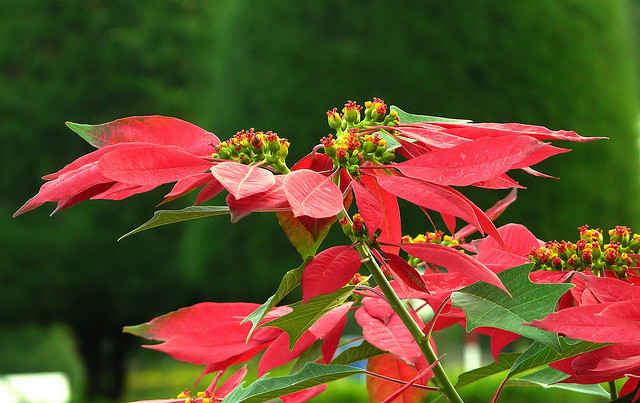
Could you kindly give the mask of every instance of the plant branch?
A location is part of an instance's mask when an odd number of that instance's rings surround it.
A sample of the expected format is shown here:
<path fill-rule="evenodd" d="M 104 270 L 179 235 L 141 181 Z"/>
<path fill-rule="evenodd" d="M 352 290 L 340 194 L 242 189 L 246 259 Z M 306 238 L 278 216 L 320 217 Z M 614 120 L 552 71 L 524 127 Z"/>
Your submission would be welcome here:
<path fill-rule="evenodd" d="M 442 393 L 447 397 L 449 401 L 458 403 L 463 402 L 443 368 L 438 359 L 427 338 L 397 295 L 384 275 L 380 267 L 374 258 L 372 253 L 368 245 L 361 243 L 357 243 L 356 248 L 364 262 L 365 265 L 372 275 L 376 283 L 382 291 L 393 310 L 396 312 L 415 340 L 423 353 L 429 364 L 435 364 L 433 368 L 433 372 L 438 385 Z M 336 215 L 339 220 L 350 219 L 344 209 Z M 353 242 L 358 242 L 358 239 L 352 234 L 347 234 Z M 335 175 L 334 180 L 339 186 L 339 175 Z"/>

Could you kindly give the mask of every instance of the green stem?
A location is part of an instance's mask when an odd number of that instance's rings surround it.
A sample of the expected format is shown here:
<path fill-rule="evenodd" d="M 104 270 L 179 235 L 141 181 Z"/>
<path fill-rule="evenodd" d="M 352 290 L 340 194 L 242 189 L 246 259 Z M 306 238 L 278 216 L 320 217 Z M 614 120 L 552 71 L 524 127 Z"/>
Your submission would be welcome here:
<path fill-rule="evenodd" d="M 437 361 L 437 357 L 430 344 L 428 339 L 422 331 L 420 327 L 410 314 L 389 283 L 375 259 L 368 245 L 360 243 L 356 243 L 356 248 L 375 281 L 384 294 L 393 310 L 400 318 L 418 344 L 430 365 Z M 455 402 L 459 403 L 463 402 L 447 375 L 439 361 L 433 368 L 434 375 L 442 393 L 447 397 L 450 402 Z M 348 216 L 344 209 L 336 216 L 340 220 Z M 359 241 L 354 235 L 348 235 L 354 243 Z"/>
<path fill-rule="evenodd" d="M 609 381 L 608 383 L 610 391 L 610 396 L 612 401 L 617 399 L 618 397 L 617 390 L 616 386 L 615 381 Z"/>

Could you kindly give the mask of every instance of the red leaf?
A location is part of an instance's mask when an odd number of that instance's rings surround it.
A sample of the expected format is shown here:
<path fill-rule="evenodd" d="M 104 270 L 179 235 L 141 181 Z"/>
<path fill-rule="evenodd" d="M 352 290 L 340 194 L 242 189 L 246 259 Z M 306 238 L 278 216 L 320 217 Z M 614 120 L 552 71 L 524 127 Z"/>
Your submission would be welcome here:
<path fill-rule="evenodd" d="M 224 384 L 219 387 L 216 391 L 215 389 L 215 385 L 211 385 L 213 386 L 212 390 L 208 389 L 213 395 L 215 390 L 215 396 L 219 398 L 223 398 L 227 395 L 241 383 L 248 371 L 245 364 L 244 366 L 240 368 L 230 377 L 226 380 Z"/>
<path fill-rule="evenodd" d="M 257 308 L 259 304 L 239 303 L 200 303 L 159 317 L 145 324 L 124 328 L 128 332 L 148 339 L 164 341 L 160 344 L 152 345 L 146 347 L 167 353 L 176 359 L 197 364 L 208 364 L 211 371 L 224 369 L 228 366 L 248 360 L 263 349 L 278 336 L 283 332 L 279 329 L 273 328 L 259 328 L 252 335 L 247 343 L 246 339 L 252 323 L 239 324 L 243 319 Z M 281 316 L 287 310 L 273 310 L 271 316 Z"/>
<path fill-rule="evenodd" d="M 301 281 L 301 285 L 303 296 L 303 304 L 316 296 L 330 293 L 339 289 L 348 283 L 359 269 L 361 262 L 359 253 L 350 245 L 343 245 L 330 248 L 321 252 L 312 259 L 305 268 L 303 274 Z"/>
<path fill-rule="evenodd" d="M 629 340 L 640 340 L 640 303 L 636 300 L 627 300 L 608 305 L 601 311 L 600 315 L 615 323 L 620 327 L 631 332 L 633 332 L 638 335 L 633 339 L 626 339 Z"/>
<path fill-rule="evenodd" d="M 288 202 L 282 186 L 283 175 L 275 176 L 275 184 L 266 190 L 240 199 L 235 198 L 230 192 L 227 198 L 227 204 L 230 208 L 231 222 L 236 222 L 243 217 L 255 211 L 269 211 L 286 206 Z"/>
<path fill-rule="evenodd" d="M 461 137 L 469 139 L 474 139 L 487 136 L 492 137 L 502 137 L 508 135 L 527 135 L 542 140 L 566 140 L 580 142 L 587 142 L 602 139 L 606 139 L 606 137 L 592 137 L 588 138 L 582 137 L 572 131 L 553 131 L 541 126 L 534 126 L 515 123 L 500 124 L 498 123 L 471 123 L 467 124 L 447 123 L 431 123 L 444 129 L 445 132 Z"/>
<path fill-rule="evenodd" d="M 451 188 L 414 179 L 398 176 L 381 175 L 377 177 L 379 185 L 386 190 L 419 206 L 460 218 L 473 225 L 480 230 L 492 236 L 503 243 L 502 239 L 491 221 L 484 212 L 463 195 Z"/>
<path fill-rule="evenodd" d="M 72 171 L 62 174 L 55 179 L 44 184 L 40 189 L 37 195 L 28 200 L 19 210 L 14 213 L 14 217 L 25 212 L 29 211 L 38 207 L 46 202 L 58 202 L 70 199 L 97 185 L 114 182 L 99 173 L 95 163 L 89 163 Z M 94 195 L 90 193 L 88 194 L 83 194 L 83 200 Z M 73 200 L 74 204 L 81 201 L 79 197 Z"/>
<path fill-rule="evenodd" d="M 512 179 L 506 174 L 502 174 L 491 179 L 484 181 L 477 182 L 472 184 L 472 186 L 489 189 L 501 189 L 516 188 L 524 189 L 525 187 L 520 185 Z"/>
<path fill-rule="evenodd" d="M 398 244 L 402 236 L 400 212 L 396 196 L 388 192 L 379 186 L 376 176 L 363 175 L 360 179 L 366 187 L 376 198 L 383 212 L 382 232 L 378 238 L 379 242 Z M 389 246 L 383 245 L 381 249 L 385 252 L 398 254 L 399 248 L 394 246 Z"/>
<path fill-rule="evenodd" d="M 346 319 L 346 314 L 353 303 L 349 302 L 333 309 L 324 315 L 309 328 L 300 338 L 296 343 L 293 350 L 289 350 L 289 335 L 283 332 L 267 349 L 260 360 L 258 368 L 258 376 L 261 376 L 271 369 L 285 364 L 293 360 L 298 357 L 303 353 L 314 343 L 318 340 L 323 338 L 342 322 L 342 318 Z"/>
<path fill-rule="evenodd" d="M 179 147 L 192 154 L 204 157 L 210 157 L 214 150 L 212 146 L 220 143 L 219 139 L 213 134 L 185 121 L 175 118 L 159 116 L 136 116 L 121 119 L 98 125 L 90 125 L 67 122 L 67 126 L 77 133 L 94 147 L 101 148 L 113 144 L 128 142 L 145 142 L 163 145 L 173 145 Z"/>
<path fill-rule="evenodd" d="M 311 235 L 314 242 L 318 240 L 318 236 L 330 225 L 331 225 L 338 220 L 334 217 L 318 218 L 314 218 L 307 216 L 299 216 L 293 218 L 300 222 L 306 229 Z"/>
<path fill-rule="evenodd" d="M 123 183 L 141 185 L 158 185 L 179 180 L 186 177 L 202 173 L 211 167 L 211 163 L 177 147 L 160 145 L 147 145 L 142 147 L 130 148 L 119 148 L 100 157 L 97 164 L 98 171 L 104 176 L 116 181 Z"/>
<path fill-rule="evenodd" d="M 385 354 L 368 359 L 367 370 L 374 373 L 408 382 L 417 376 L 418 372 L 414 367 L 403 362 L 388 354 Z M 403 385 L 367 375 L 366 382 L 370 401 L 380 402 L 400 389 Z M 425 401 L 427 391 L 414 388 L 409 388 L 393 401 L 399 403 L 416 403 Z"/>
<path fill-rule="evenodd" d="M 91 199 L 121 200 L 122 200 L 131 196 L 149 191 L 155 189 L 158 185 L 135 185 L 119 183 L 116 183 L 107 190 L 99 194 L 92 196 Z"/>
<path fill-rule="evenodd" d="M 576 285 L 570 291 L 578 305 L 605 303 L 640 299 L 640 287 L 628 283 L 619 279 L 610 277 L 598 277 L 588 274 L 582 273 L 572 277 L 571 283 Z"/>
<path fill-rule="evenodd" d="M 265 191 L 275 184 L 275 180 L 274 176 L 270 171 L 261 168 L 255 165 L 246 165 L 235 162 L 223 162 L 216 165 L 212 168 L 213 175 L 222 185 L 228 191 L 237 199 L 241 199 L 248 196 Z"/>
<path fill-rule="evenodd" d="M 521 167 L 520 163 L 536 150 L 546 145 L 532 137 L 522 136 L 504 136 L 497 140 L 486 136 L 469 142 L 465 142 L 453 147 L 433 151 L 394 166 L 408 176 L 442 185 L 465 186 L 478 182 L 492 179 L 512 169 Z M 541 153 L 539 157 L 543 159 Z"/>
<path fill-rule="evenodd" d="M 615 318 L 609 318 L 603 314 L 603 310 L 609 306 L 613 307 L 621 303 L 607 303 L 603 304 L 597 304 L 577 306 L 554 312 L 539 320 L 534 320 L 526 325 L 552 332 L 565 334 L 568 337 L 594 342 L 599 342 L 603 343 L 610 342 L 614 343 L 640 339 L 640 329 L 631 330 L 621 326 Z"/>
<path fill-rule="evenodd" d="M 358 323 L 363 329 L 363 336 L 369 343 L 382 350 L 387 351 L 409 364 L 415 364 L 420 358 L 424 358 L 419 347 L 408 330 L 399 317 L 391 308 L 386 301 L 378 298 L 363 298 L 364 306 L 356 310 L 355 317 Z M 420 319 L 416 317 L 417 322 L 422 326 Z"/>
<path fill-rule="evenodd" d="M 400 244 L 401 248 L 407 253 L 424 261 L 430 263 L 446 268 L 450 272 L 457 272 L 465 276 L 478 281 L 482 281 L 493 285 L 507 292 L 508 292 L 496 274 L 494 273 L 481 263 L 470 256 L 455 249 L 439 244 L 422 243 L 420 244 Z"/>
<path fill-rule="evenodd" d="M 399 256 L 394 254 L 387 254 L 386 256 L 388 267 L 396 280 L 399 281 L 416 290 L 429 293 L 427 286 L 423 279 L 416 269 Z"/>
<path fill-rule="evenodd" d="M 451 134 L 445 132 L 443 128 L 425 123 L 413 124 L 399 125 L 397 128 L 403 136 L 418 140 L 422 143 L 433 149 L 450 148 L 463 143 L 470 141 L 470 140 Z"/>
<path fill-rule="evenodd" d="M 225 188 L 216 180 L 214 180 L 205 185 L 201 190 L 198 195 L 193 205 L 197 205 L 212 198 L 221 192 Z"/>
<path fill-rule="evenodd" d="M 490 336 L 490 340 L 491 352 L 493 357 L 496 362 L 498 362 L 498 357 L 500 353 L 507 345 L 520 338 L 521 336 L 515 333 L 507 331 L 502 329 L 485 327 L 479 327 L 472 330 L 475 332 L 486 335 Z"/>
<path fill-rule="evenodd" d="M 473 243 L 478 253 L 475 258 L 494 271 L 497 272 L 529 262 L 528 253 L 533 249 L 544 245 L 544 242 L 538 240 L 525 226 L 518 224 L 508 224 L 499 228 L 498 231 L 507 245 L 510 251 L 506 251 L 493 237 L 488 237 L 473 241 Z"/>
<path fill-rule="evenodd" d="M 515 201 L 517 197 L 517 189 L 512 189 L 507 196 L 499 201 L 493 206 L 487 210 L 485 214 L 486 214 L 489 219 L 493 221 L 498 217 L 505 211 L 507 207 Z M 469 225 L 456 232 L 454 236 L 457 239 L 461 239 L 466 237 L 474 233 L 477 229 L 473 226 Z"/>
<path fill-rule="evenodd" d="M 343 209 L 343 205 L 342 194 L 339 188 L 329 179 L 313 171 L 306 169 L 302 169 L 290 173 L 286 175 L 283 183 L 285 193 L 293 212 L 294 216 L 308 216 L 314 218 L 318 218 L 333 217 Z"/>
<path fill-rule="evenodd" d="M 637 374 L 640 369 L 640 342 L 627 342 L 625 343 L 618 343 L 549 364 L 550 367 L 557 369 L 572 376 L 561 381 L 565 383 L 593 384 L 612 381 L 624 377 L 627 373 Z"/>
<path fill-rule="evenodd" d="M 513 165 L 511 169 L 522 169 L 527 168 L 555 155 L 569 152 L 572 150 L 552 146 L 545 143 L 543 146 L 535 150 L 524 159 L 518 163 Z M 538 174 L 535 176 L 543 176 L 548 177 L 548 175 L 541 174 L 531 168 L 528 172 Z"/>
<path fill-rule="evenodd" d="M 197 188 L 205 185 L 210 182 L 215 180 L 211 172 L 207 172 L 183 178 L 178 181 L 170 192 L 164 196 L 165 200 L 162 204 L 172 200 L 174 200 L 188 193 Z"/>
<path fill-rule="evenodd" d="M 302 403 L 307 401 L 323 392 L 327 388 L 327 384 L 322 384 L 317 386 L 307 389 L 278 397 L 284 403 Z"/>
<path fill-rule="evenodd" d="M 111 188 L 120 184 L 113 182 L 106 182 L 108 183 L 103 183 L 92 186 L 88 189 L 87 189 L 68 198 L 59 201 L 55 209 L 51 214 L 52 215 L 56 213 L 61 210 L 68 208 L 80 202 L 101 194 L 107 191 Z"/>
<path fill-rule="evenodd" d="M 301 159 L 290 169 L 293 171 L 304 169 L 312 170 L 318 172 L 327 172 L 333 170 L 333 160 L 325 154 L 323 154 L 312 152 Z"/>
<path fill-rule="evenodd" d="M 86 165 L 97 161 L 104 155 L 112 151 L 120 149 L 142 148 L 152 146 L 152 143 L 138 143 L 124 143 L 107 146 L 80 157 L 60 170 L 54 173 L 43 176 L 42 179 L 47 180 L 54 180 L 62 175 L 76 170 Z"/>
<path fill-rule="evenodd" d="M 297 358 L 313 344 L 317 340 L 312 333 L 306 332 L 301 336 L 292 350 L 289 350 L 289 335 L 284 332 L 278 336 L 273 343 L 271 343 L 262 356 L 258 365 L 257 376 L 260 377 L 272 369 L 285 364 Z"/>
<path fill-rule="evenodd" d="M 324 340 L 322 344 L 321 349 L 324 364 L 329 364 L 333 358 L 338 347 L 347 322 L 347 316 L 343 315 L 340 319 L 336 326 L 332 329 L 325 335 Z"/>
<path fill-rule="evenodd" d="M 367 188 L 355 180 L 351 182 L 359 212 L 359 214 L 363 217 L 366 226 L 371 238 L 372 238 L 374 234 L 383 224 L 383 214 L 379 203 L 375 196 L 367 190 Z"/>

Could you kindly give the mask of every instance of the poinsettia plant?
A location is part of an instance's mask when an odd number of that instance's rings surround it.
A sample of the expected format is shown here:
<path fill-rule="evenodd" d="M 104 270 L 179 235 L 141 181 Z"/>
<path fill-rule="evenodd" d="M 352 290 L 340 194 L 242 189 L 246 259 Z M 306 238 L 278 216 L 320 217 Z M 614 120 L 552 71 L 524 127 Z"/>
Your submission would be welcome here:
<path fill-rule="evenodd" d="M 554 155 L 570 151 L 548 144 L 547 140 L 592 141 L 571 131 L 553 131 L 536 125 L 482 123 L 410 114 L 374 98 L 362 107 L 350 100 L 341 111 L 326 112 L 331 132 L 309 154 L 289 167 L 289 141 L 272 131 L 242 130 L 226 141 L 194 125 L 175 118 L 156 116 L 131 117 L 99 125 L 66 124 L 97 149 L 44 178 L 48 182 L 14 214 L 21 214 L 48 202 L 57 202 L 54 213 L 87 199 L 121 199 L 175 182 L 164 203 L 199 189 L 194 205 L 181 210 L 158 210 L 150 220 L 125 235 L 181 221 L 228 214 L 233 223 L 254 212 L 274 212 L 284 233 L 302 257 L 300 266 L 285 273 L 276 291 L 264 304 L 204 302 L 172 312 L 140 325 L 124 327 L 124 331 L 159 343 L 147 346 L 177 359 L 205 366 L 201 376 L 215 372 L 213 383 L 200 391 L 186 389 L 174 398 L 156 402 L 303 402 L 324 391 L 327 382 L 358 374 L 366 374 L 370 401 L 389 402 L 401 396 L 405 403 L 442 395 L 451 402 L 462 401 L 457 389 L 500 371 L 507 374 L 492 400 L 497 401 L 503 386 L 510 383 L 552 385 L 571 383 L 581 392 L 616 396 L 615 379 L 629 378 L 619 393 L 637 399 L 640 374 L 640 294 L 637 278 L 640 238 L 625 227 L 615 227 L 605 245 L 602 230 L 581 227 L 579 242 L 543 242 L 521 225 L 511 224 L 496 228 L 493 222 L 516 197 L 517 183 L 507 173 L 518 168 L 536 176 L 546 176 L 530 167 Z M 431 334 L 455 324 L 466 326 L 467 331 L 489 335 L 495 362 L 460 375 L 455 385 L 446 373 Z M 427 217 L 439 213 L 446 228 L 407 236 L 402 229 L 398 197 L 419 207 Z M 468 186 L 514 190 L 485 212 L 457 189 Z M 321 250 L 320 246 L 332 226 L 342 228 L 345 244 Z M 350 311 L 362 330 L 362 337 L 349 339 L 343 335 Z M 527 349 L 519 353 L 503 353 L 504 346 L 522 337 L 531 341 Z M 243 381 L 248 369 L 242 365 L 260 354 L 255 383 Z M 300 285 L 303 300 L 289 305 L 279 305 L 283 298 Z M 289 376 L 270 376 L 269 370 L 293 362 Z M 203 205 L 221 192 L 226 192 L 225 206 Z M 221 375 L 232 367 L 237 370 L 222 386 L 216 387 Z M 367 359 L 367 370 L 349 365 Z M 610 381 L 609 393 L 598 385 Z M 477 232 L 478 240 L 464 241 Z"/>

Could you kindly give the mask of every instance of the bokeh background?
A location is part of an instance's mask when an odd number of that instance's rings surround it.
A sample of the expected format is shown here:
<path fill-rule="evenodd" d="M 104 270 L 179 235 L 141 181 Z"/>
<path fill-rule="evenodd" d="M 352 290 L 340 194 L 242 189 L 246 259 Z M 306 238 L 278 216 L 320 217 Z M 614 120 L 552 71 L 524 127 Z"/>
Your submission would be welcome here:
<path fill-rule="evenodd" d="M 299 265 L 299 256 L 279 230 L 274 216 L 256 213 L 231 226 L 225 216 L 161 228 L 116 242 L 117 238 L 148 219 L 170 186 L 122 202 L 88 201 L 48 218 L 52 204 L 14 219 L 10 216 L 40 188 L 42 175 L 55 171 L 92 148 L 64 126 L 65 121 L 95 124 L 133 115 L 159 114 L 182 118 L 226 138 L 246 127 L 275 131 L 291 140 L 290 164 L 307 153 L 329 131 L 324 112 L 352 99 L 361 103 L 376 96 L 409 112 L 496 122 L 519 122 L 575 131 L 585 136 L 608 136 L 610 140 L 584 144 L 559 144 L 575 149 L 535 167 L 559 180 L 514 175 L 527 189 L 496 223 L 518 222 L 526 225 L 541 239 L 576 239 L 579 225 L 605 228 L 620 224 L 640 229 L 638 174 L 639 85 L 637 60 L 640 1 L 606 0 L 439 1 L 339 1 L 157 0 L 152 3 L 120 0 L 2 0 L 0 12 L 0 373 L 63 371 L 71 378 L 75 401 L 116 401 L 139 398 L 145 382 L 163 385 L 181 376 L 157 354 L 141 352 L 139 339 L 121 333 L 122 326 L 145 322 L 156 316 L 199 301 L 264 301 L 274 291 L 283 272 Z M 407 214 L 404 218 L 408 234 L 432 230 L 424 216 Z M 486 209 L 507 193 L 474 191 L 466 194 Z M 189 204 L 188 199 L 164 206 L 179 209 Z M 190 384 L 190 377 L 171 394 Z"/>

